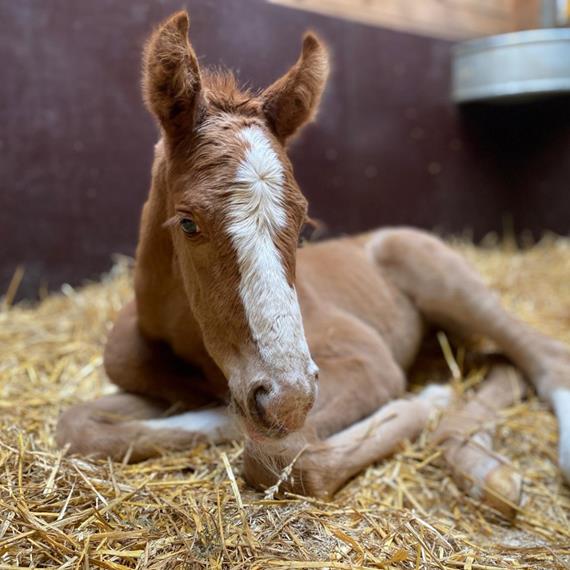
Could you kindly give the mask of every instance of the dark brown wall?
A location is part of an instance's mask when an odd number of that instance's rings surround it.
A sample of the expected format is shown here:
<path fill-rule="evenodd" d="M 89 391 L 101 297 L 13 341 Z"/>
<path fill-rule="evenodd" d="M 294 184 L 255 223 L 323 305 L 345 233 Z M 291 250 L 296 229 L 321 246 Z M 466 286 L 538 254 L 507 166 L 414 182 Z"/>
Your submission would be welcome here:
<path fill-rule="evenodd" d="M 382 224 L 410 224 L 456 232 L 471 227 L 477 236 L 501 227 L 504 213 L 513 213 L 516 228 L 549 229 L 563 233 L 569 231 L 570 205 L 567 193 L 570 176 L 570 102 L 564 99 L 533 106 L 478 108 L 461 113 L 448 102 L 449 43 L 281 8 L 255 0 L 197 0 L 189 3 L 192 19 L 192 39 L 203 64 L 224 64 L 237 70 L 241 78 L 257 88 L 268 84 L 297 57 L 302 33 L 308 26 L 317 29 L 329 43 L 334 55 L 334 71 L 318 123 L 309 128 L 291 151 L 299 180 L 311 201 L 313 215 L 325 220 L 333 233 L 358 231 Z M 112 252 L 133 253 L 140 209 L 147 193 L 150 161 L 157 130 L 140 103 L 139 84 L 140 49 L 153 24 L 181 6 L 180 0 L 119 0 L 76 1 L 0 0 L 0 55 L 3 61 L 0 89 L 0 291 L 4 291 L 18 263 L 27 269 L 21 292 L 33 296 L 42 281 L 53 288 L 65 281 L 77 283 L 108 268 Z"/>

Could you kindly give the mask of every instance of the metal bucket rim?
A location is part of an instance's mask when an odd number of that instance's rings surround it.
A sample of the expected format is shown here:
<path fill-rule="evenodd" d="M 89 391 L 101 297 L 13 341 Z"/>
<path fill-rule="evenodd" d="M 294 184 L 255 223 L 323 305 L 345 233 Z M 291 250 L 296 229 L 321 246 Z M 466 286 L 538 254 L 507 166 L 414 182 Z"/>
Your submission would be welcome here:
<path fill-rule="evenodd" d="M 570 41 L 570 28 L 547 28 L 545 29 L 527 30 L 502 34 L 469 40 L 456 44 L 452 48 L 455 56 L 457 57 L 474 52 L 484 51 L 491 48 L 513 46 L 524 44 L 531 44 L 547 42 Z"/>

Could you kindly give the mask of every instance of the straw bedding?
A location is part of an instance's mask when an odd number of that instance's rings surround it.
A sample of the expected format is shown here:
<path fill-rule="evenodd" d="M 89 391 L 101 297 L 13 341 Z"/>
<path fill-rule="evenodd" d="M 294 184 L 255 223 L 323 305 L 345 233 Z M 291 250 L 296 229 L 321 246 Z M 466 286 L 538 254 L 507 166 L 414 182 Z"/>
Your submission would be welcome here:
<path fill-rule="evenodd" d="M 392 458 L 368 469 L 327 503 L 289 495 L 279 500 L 248 490 L 240 476 L 242 448 L 240 444 L 198 448 L 132 466 L 67 457 L 54 445 L 54 429 L 59 412 L 73 403 L 113 391 L 103 377 L 101 349 L 117 310 L 132 295 L 131 266 L 122 258 L 102 281 L 76 290 L 64 285 L 61 293 L 48 296 L 36 306 L 10 306 L 13 288 L 6 297 L 0 315 L 0 568 L 259 568 L 408 568 L 413 569 L 570 568 L 570 494 L 555 465 L 557 436 L 555 419 L 534 396 L 503 413 L 496 438 L 497 451 L 509 456 L 525 478 L 525 501 L 513 524 L 458 490 L 438 452 L 428 444 L 426 434 Z M 570 343 L 570 239 L 548 238 L 522 252 L 503 245 L 481 248 L 456 244 L 474 263 L 512 311 L 546 332 Z M 460 394 L 481 380 L 483 369 L 465 364 L 463 347 L 451 344 L 453 353 L 441 353 L 417 368 L 432 380 L 448 380 L 454 361 L 462 370 L 462 378 L 454 384 Z"/>

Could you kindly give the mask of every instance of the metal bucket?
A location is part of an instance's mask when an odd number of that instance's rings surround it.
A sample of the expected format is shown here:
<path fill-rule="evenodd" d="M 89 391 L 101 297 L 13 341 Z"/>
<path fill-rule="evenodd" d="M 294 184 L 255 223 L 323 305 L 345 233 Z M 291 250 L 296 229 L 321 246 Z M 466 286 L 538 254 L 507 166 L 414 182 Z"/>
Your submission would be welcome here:
<path fill-rule="evenodd" d="M 461 103 L 480 101 L 498 101 L 527 100 L 555 94 L 570 93 L 570 28 L 553 28 L 522 31 L 462 42 L 454 47 L 452 67 L 452 98 L 454 102 Z"/>

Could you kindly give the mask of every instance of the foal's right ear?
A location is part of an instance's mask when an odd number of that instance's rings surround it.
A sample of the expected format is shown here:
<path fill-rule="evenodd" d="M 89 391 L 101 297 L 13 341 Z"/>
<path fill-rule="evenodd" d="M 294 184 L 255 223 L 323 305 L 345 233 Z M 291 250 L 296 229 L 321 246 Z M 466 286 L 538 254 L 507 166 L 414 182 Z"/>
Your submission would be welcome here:
<path fill-rule="evenodd" d="M 147 107 L 159 120 L 163 129 L 169 137 L 174 138 L 187 134 L 192 128 L 201 90 L 201 77 L 197 59 L 188 39 L 189 17 L 187 11 L 181 11 L 171 16 L 156 29 L 146 44 L 143 59 L 143 94 Z"/>

